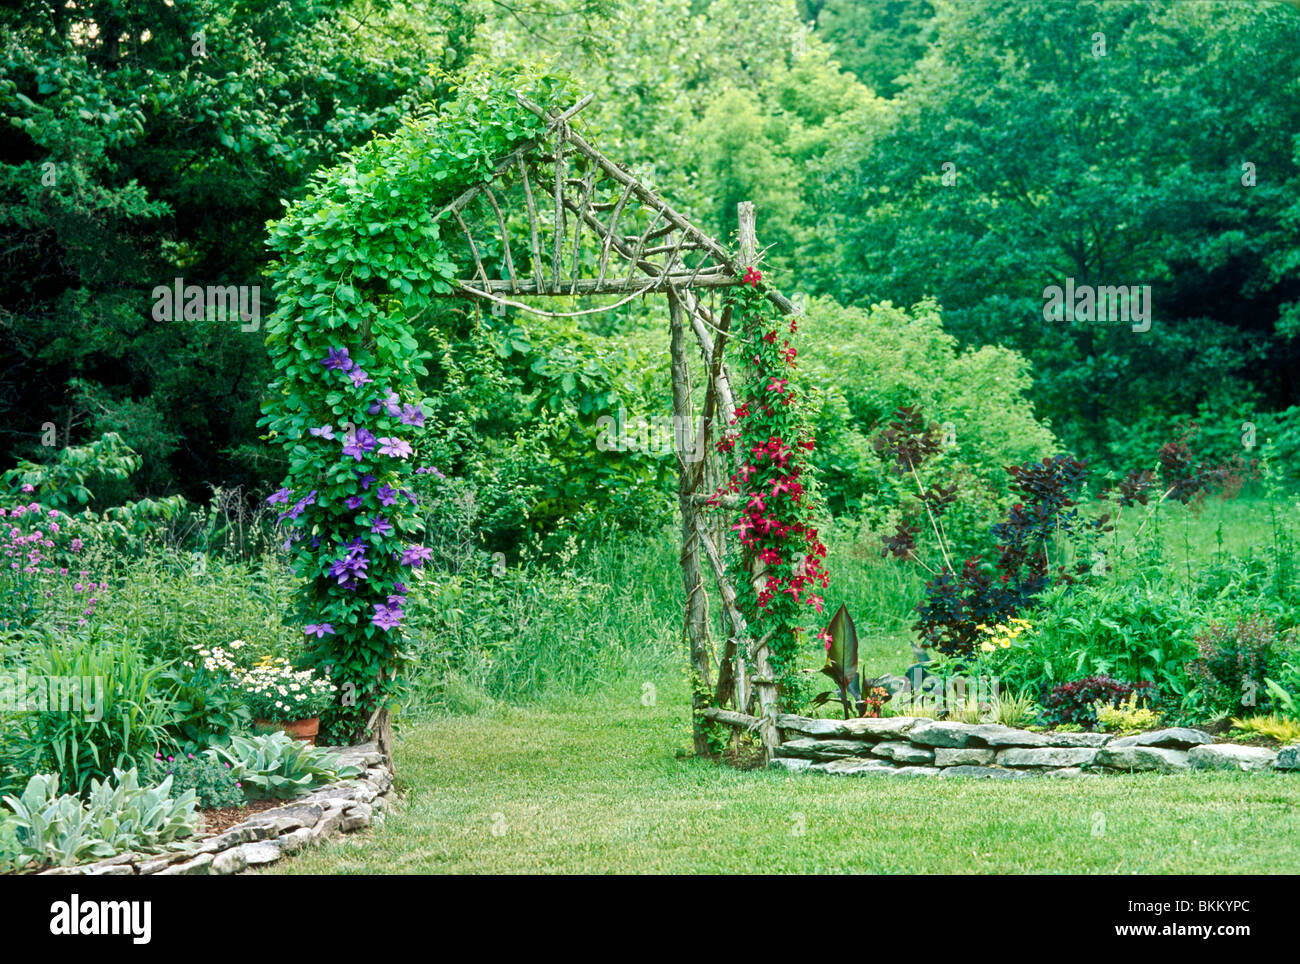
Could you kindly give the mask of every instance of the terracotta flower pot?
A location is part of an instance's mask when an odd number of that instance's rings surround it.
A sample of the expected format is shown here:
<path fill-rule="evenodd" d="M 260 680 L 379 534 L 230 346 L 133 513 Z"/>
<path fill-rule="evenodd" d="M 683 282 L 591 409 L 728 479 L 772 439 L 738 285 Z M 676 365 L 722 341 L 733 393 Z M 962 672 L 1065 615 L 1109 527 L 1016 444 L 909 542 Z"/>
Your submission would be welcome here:
<path fill-rule="evenodd" d="M 261 726 L 269 726 L 279 729 L 297 739 L 305 741 L 314 746 L 320 725 L 320 720 L 318 716 L 289 722 L 273 722 L 265 720 L 254 720 L 255 724 Z"/>

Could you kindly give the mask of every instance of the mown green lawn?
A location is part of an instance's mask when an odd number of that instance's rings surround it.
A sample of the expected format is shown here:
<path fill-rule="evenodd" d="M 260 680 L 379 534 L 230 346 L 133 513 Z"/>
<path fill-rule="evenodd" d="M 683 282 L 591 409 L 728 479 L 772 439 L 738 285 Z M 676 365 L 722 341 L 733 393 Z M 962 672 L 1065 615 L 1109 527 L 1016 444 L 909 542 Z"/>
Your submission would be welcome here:
<path fill-rule="evenodd" d="M 529 708 L 502 708 L 482 716 L 454 717 L 408 726 L 400 735 L 398 762 L 401 802 L 384 824 L 279 863 L 272 873 L 638 873 L 849 872 L 886 873 L 1300 873 L 1300 776 L 1273 774 L 1148 775 L 1006 782 L 741 772 L 674 755 L 688 737 L 684 695 L 670 684 L 660 685 L 657 706 L 641 706 L 639 682 L 609 697 Z"/>

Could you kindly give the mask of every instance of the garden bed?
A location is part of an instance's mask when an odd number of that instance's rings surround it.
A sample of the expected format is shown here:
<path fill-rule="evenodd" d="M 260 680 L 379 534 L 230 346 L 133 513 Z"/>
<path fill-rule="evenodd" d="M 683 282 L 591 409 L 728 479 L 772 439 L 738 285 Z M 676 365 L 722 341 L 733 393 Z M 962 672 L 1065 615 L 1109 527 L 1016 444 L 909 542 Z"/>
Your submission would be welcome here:
<path fill-rule="evenodd" d="M 837 720 L 778 715 L 775 725 L 783 738 L 770 765 L 781 769 L 848 775 L 936 776 L 1010 779 L 1041 775 L 1064 777 L 1143 771 L 1168 773 L 1198 770 L 1278 771 L 1300 774 L 1300 744 L 1277 749 L 1219 741 L 1206 731 L 1185 727 L 1169 727 L 1129 736 L 1087 732 L 1037 732 L 993 724 L 970 724 L 917 717 L 895 717 Z"/>
<path fill-rule="evenodd" d="M 323 748 L 337 755 L 339 766 L 356 766 L 362 775 L 332 783 L 290 800 L 253 804 L 243 809 L 255 812 L 231 826 L 219 818 L 205 825 L 205 833 L 173 845 L 158 853 L 125 853 L 86 864 L 43 870 L 45 875 L 227 875 L 251 871 L 328 838 L 367 827 L 387 810 L 393 782 L 392 772 L 374 743 L 355 746 Z"/>

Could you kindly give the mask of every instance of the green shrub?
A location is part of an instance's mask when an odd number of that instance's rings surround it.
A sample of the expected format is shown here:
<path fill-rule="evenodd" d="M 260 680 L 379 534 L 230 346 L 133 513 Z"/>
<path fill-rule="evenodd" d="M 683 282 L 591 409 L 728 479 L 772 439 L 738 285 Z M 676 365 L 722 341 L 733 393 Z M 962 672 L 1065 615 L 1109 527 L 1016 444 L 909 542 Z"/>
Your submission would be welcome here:
<path fill-rule="evenodd" d="M 230 677 L 207 670 L 201 661 L 167 669 L 160 674 L 159 688 L 174 704 L 174 719 L 168 727 L 178 751 L 185 754 L 198 752 L 214 744 L 225 745 L 234 734 L 246 731 L 253 721 L 243 693 L 231 685 Z"/>
<path fill-rule="evenodd" d="M 1130 681 L 1154 683 L 1162 704 L 1178 707 L 1191 688 L 1184 668 L 1195 652 L 1193 639 L 1204 618 L 1204 609 L 1189 596 L 1164 582 L 1107 580 L 1097 585 L 1061 586 L 1048 591 L 1026 615 L 1032 626 L 1008 649 L 997 649 L 987 657 L 990 670 L 1011 688 L 1046 692 L 1056 685 L 1086 676 L 1107 675 Z"/>
<path fill-rule="evenodd" d="M 1197 686 L 1197 695 L 1206 709 L 1217 715 L 1239 712 L 1244 709 L 1263 708 L 1271 701 L 1265 680 L 1281 669 L 1280 648 L 1275 625 L 1269 618 L 1253 615 L 1231 623 L 1213 622 L 1194 638 L 1199 656 L 1186 669 Z"/>
<path fill-rule="evenodd" d="M 811 381 L 821 387 L 821 406 L 814 422 L 818 444 L 815 457 L 824 497 L 833 513 L 860 513 L 877 532 L 893 527 L 903 501 L 916 493 L 910 480 L 896 477 L 873 451 L 868 439 L 900 407 L 917 406 L 942 428 L 946 446 L 937 461 L 937 476 L 958 486 L 957 501 L 944 521 L 950 536 L 963 551 L 979 543 L 1011 493 L 1004 466 L 1039 460 L 1059 449 L 1051 431 L 1037 420 L 1025 395 L 1031 384 L 1027 362 L 1017 353 L 997 346 L 961 351 L 956 340 L 944 331 L 938 307 L 926 301 L 907 311 L 886 303 L 867 309 L 844 307 L 828 299 L 814 299 L 808 310 L 809 345 L 799 361 Z"/>
<path fill-rule="evenodd" d="M 160 784 L 170 776 L 173 793 L 191 790 L 196 794 L 199 808 L 203 810 L 237 806 L 244 803 L 245 795 L 231 764 L 210 753 L 188 753 L 182 756 L 168 756 L 164 758 L 161 753 L 145 767 L 145 776 L 150 782 Z"/>
<path fill-rule="evenodd" d="M 1136 693 L 1130 693 L 1127 700 L 1117 705 L 1104 701 L 1099 701 L 1093 705 L 1098 730 L 1123 735 L 1136 734 L 1154 729 L 1160 724 L 1160 716 L 1154 711 L 1138 704 L 1138 697 Z"/>

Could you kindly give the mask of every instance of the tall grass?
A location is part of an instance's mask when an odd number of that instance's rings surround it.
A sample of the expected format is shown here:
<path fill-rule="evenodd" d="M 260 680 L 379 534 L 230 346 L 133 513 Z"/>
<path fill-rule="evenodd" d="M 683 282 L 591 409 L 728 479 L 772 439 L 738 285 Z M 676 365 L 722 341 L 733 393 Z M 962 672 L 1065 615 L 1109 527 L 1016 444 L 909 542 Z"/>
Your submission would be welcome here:
<path fill-rule="evenodd" d="M 407 610 L 411 661 L 406 676 L 407 712 L 416 715 L 428 710 L 475 711 L 496 700 L 527 702 L 549 695 L 586 693 L 608 687 L 633 675 L 657 676 L 684 656 L 680 646 L 683 594 L 675 547 L 667 536 L 625 536 L 619 535 L 556 567 L 533 565 L 494 571 L 490 565 L 453 574 L 433 573 L 411 595 Z"/>

